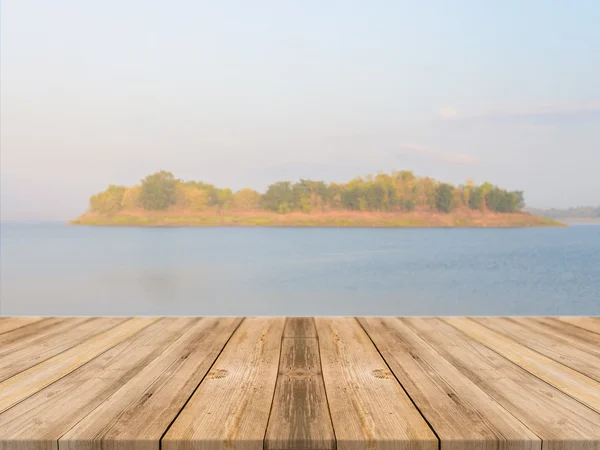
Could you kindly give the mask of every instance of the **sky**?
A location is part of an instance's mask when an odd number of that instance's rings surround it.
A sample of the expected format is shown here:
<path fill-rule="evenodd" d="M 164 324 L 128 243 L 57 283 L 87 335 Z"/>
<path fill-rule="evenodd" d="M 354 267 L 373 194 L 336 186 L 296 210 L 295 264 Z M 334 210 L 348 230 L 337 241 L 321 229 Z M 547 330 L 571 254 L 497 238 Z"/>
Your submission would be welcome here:
<path fill-rule="evenodd" d="M 237 189 L 248 186 L 262 191 L 274 180 L 308 178 L 340 181 L 379 171 L 406 170 L 458 184 L 470 179 L 524 191 L 529 207 L 562 207 L 600 204 L 600 26 L 600 1 L 559 2 L 510 0 L 478 1 L 306 1 L 2 0 L 0 14 L 0 209 L 2 220 L 67 220 L 85 211 L 90 196 L 110 184 L 133 185 L 150 172 L 165 169 L 186 180 L 199 180 Z"/>

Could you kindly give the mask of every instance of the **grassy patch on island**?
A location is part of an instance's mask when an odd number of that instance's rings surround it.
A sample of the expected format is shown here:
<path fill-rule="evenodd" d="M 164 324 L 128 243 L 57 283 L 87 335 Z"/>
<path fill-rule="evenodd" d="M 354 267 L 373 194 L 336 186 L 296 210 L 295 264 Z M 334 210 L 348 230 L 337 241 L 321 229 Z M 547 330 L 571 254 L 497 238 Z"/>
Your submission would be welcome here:
<path fill-rule="evenodd" d="M 225 214 L 209 213 L 177 215 L 177 211 L 157 212 L 144 215 L 143 211 L 136 210 L 132 211 L 124 211 L 116 215 L 103 215 L 87 213 L 69 223 L 73 225 L 112 226 L 200 227 L 231 226 L 258 227 L 370 227 L 393 228 L 445 227 L 460 228 L 511 227 L 532 227 L 565 226 L 553 220 L 530 215 L 526 213 L 507 213 L 503 214 L 466 211 L 444 214 L 433 212 L 389 213 L 322 213 L 316 214 L 294 213 L 287 214 L 242 212 Z"/>

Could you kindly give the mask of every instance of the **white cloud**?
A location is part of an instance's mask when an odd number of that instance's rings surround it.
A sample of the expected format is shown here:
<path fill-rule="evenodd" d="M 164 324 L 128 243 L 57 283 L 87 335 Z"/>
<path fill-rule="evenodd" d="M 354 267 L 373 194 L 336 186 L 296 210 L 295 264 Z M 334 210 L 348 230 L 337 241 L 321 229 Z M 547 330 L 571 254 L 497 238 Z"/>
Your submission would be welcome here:
<path fill-rule="evenodd" d="M 439 113 L 440 118 L 445 119 L 454 119 L 458 117 L 459 113 L 457 109 L 453 107 L 442 107 L 444 108 L 440 108 Z"/>

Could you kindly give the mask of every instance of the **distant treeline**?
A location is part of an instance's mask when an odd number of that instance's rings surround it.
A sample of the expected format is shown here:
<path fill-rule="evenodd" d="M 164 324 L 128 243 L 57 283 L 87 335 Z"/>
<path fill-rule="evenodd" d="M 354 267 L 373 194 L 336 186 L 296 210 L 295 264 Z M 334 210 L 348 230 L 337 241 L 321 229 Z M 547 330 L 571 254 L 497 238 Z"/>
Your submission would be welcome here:
<path fill-rule="evenodd" d="M 600 206 L 596 207 L 587 206 L 585 207 L 574 207 L 566 209 L 543 209 L 529 208 L 528 211 L 535 215 L 552 219 L 600 219 Z"/>
<path fill-rule="evenodd" d="M 281 181 L 270 185 L 265 193 L 261 194 L 254 190 L 247 188 L 234 192 L 228 188 L 218 188 L 213 185 L 197 181 L 179 181 L 171 172 L 161 171 L 148 176 L 142 180 L 140 185 L 129 187 L 112 185 L 106 190 L 91 197 L 89 211 L 104 214 L 115 214 L 122 210 L 142 209 L 152 211 L 174 209 L 198 212 L 210 210 L 221 212 L 228 209 L 242 211 L 247 211 L 263 209 L 283 214 L 296 211 L 307 213 L 341 210 L 383 212 L 425 210 L 446 213 L 461 208 L 499 212 L 516 212 L 523 208 L 524 200 L 522 191 L 508 191 L 487 183 L 478 186 L 469 181 L 463 185 L 455 186 L 426 177 L 417 177 L 410 171 L 396 171 L 389 174 L 382 173 L 355 178 L 346 183 L 326 183 L 322 181 L 301 180 L 297 182 Z"/>

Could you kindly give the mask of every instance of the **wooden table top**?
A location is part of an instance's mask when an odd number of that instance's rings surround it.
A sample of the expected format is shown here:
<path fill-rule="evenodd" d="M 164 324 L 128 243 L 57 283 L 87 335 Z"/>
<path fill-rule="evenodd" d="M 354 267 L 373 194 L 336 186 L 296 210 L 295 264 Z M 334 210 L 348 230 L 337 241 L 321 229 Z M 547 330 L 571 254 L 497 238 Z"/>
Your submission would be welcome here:
<path fill-rule="evenodd" d="M 0 317 L 0 450 L 177 450 L 184 449 L 245 450 L 422 449 L 426 450 L 524 449 L 600 449 L 600 317 L 425 317 L 326 317 L 304 318 L 258 317 Z"/>

